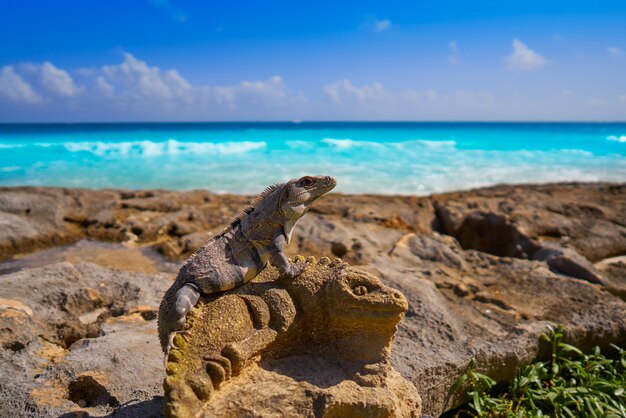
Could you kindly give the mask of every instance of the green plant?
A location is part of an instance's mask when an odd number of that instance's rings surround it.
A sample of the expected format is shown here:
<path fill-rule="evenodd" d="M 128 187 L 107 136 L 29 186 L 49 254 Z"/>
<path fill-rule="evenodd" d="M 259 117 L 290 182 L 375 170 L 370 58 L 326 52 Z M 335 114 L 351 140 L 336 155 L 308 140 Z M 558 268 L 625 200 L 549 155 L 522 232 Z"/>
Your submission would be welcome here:
<path fill-rule="evenodd" d="M 466 388 L 469 403 L 455 412 L 453 416 L 504 417 L 555 417 L 626 418 L 626 350 L 612 344 L 618 355 L 614 358 L 608 358 L 601 354 L 598 346 L 589 354 L 585 354 L 575 346 L 563 342 L 564 330 L 560 326 L 555 329 L 549 327 L 549 333 L 540 337 L 550 345 L 551 357 L 548 361 L 538 361 L 518 368 L 514 379 L 506 385 L 497 385 L 493 379 L 475 370 L 475 361 L 471 360 L 467 372 L 456 381 L 452 389 Z"/>

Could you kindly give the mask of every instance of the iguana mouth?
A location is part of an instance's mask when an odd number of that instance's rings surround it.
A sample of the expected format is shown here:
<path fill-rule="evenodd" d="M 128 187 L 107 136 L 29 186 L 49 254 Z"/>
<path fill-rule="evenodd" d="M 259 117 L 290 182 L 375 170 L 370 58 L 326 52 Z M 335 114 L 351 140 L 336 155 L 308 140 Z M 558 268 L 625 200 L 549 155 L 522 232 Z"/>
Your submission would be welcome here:
<path fill-rule="evenodd" d="M 324 194 L 333 189 L 336 185 L 336 181 L 331 177 L 329 177 L 328 182 L 321 185 L 316 186 L 310 189 L 308 189 L 294 196 L 294 198 L 295 198 L 302 195 L 306 193 L 317 192 L 321 192 L 320 195 Z M 318 197 L 319 195 L 315 195 L 314 198 Z"/>
<path fill-rule="evenodd" d="M 405 307 L 401 306 L 396 306 L 390 307 L 385 306 L 379 308 L 365 307 L 361 305 L 354 305 L 349 307 L 349 309 L 372 312 L 381 313 L 391 313 L 389 314 L 397 313 L 401 313 L 405 312 Z"/>
<path fill-rule="evenodd" d="M 402 314 L 406 311 L 407 307 L 401 304 L 397 304 L 379 304 L 375 305 L 371 304 L 355 304 L 345 305 L 341 310 L 345 312 L 357 312 L 365 314 L 370 314 L 373 316 L 383 316 L 388 317 L 395 316 L 399 314 Z"/>

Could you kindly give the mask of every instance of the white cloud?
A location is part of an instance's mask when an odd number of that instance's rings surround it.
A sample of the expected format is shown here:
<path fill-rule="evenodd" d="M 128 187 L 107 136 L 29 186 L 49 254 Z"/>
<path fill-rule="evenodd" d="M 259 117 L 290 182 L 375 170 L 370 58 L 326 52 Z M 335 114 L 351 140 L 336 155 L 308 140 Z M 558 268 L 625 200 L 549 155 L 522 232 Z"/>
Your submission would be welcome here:
<path fill-rule="evenodd" d="M 447 107 L 468 109 L 472 108 L 489 107 L 494 103 L 494 98 L 492 93 L 487 91 L 476 92 L 460 91 L 444 94 L 432 89 L 421 91 L 407 91 L 402 94 L 407 98 L 410 105 L 431 108 L 443 108 Z"/>
<path fill-rule="evenodd" d="M 607 47 L 606 50 L 608 53 L 614 57 L 620 57 L 624 55 L 624 51 L 623 51 L 619 48 L 615 46 L 609 46 L 611 47 Z"/>
<path fill-rule="evenodd" d="M 43 101 L 42 97 L 35 92 L 31 86 L 19 75 L 15 71 L 14 67 L 10 66 L 5 66 L 0 69 L 0 98 L 5 98 L 12 102 L 18 103 L 37 104 Z"/>
<path fill-rule="evenodd" d="M 356 86 L 348 78 L 328 85 L 323 88 L 325 94 L 334 107 L 335 115 L 339 117 L 343 114 L 354 115 L 355 111 L 360 116 L 376 118 L 396 118 L 409 119 L 430 117 L 441 112 L 455 111 L 463 109 L 472 112 L 490 108 L 494 103 L 494 98 L 491 92 L 476 92 L 460 91 L 448 93 L 442 93 L 435 90 L 404 90 L 395 92 L 389 91 L 380 83 L 376 82 L 368 85 Z"/>
<path fill-rule="evenodd" d="M 456 41 L 453 40 L 449 42 L 449 50 L 448 61 L 452 64 L 456 65 L 460 62 L 458 45 Z"/>
<path fill-rule="evenodd" d="M 355 101 L 358 103 L 363 103 L 371 101 L 379 101 L 389 98 L 389 95 L 380 83 L 376 82 L 370 85 L 359 87 L 354 86 L 349 79 L 344 79 L 324 87 L 324 92 L 326 95 L 333 103 L 338 104 Z"/>
<path fill-rule="evenodd" d="M 510 55 L 506 57 L 506 67 L 510 70 L 526 71 L 540 68 L 545 66 L 550 63 L 548 60 L 536 52 L 532 50 L 526 45 L 518 39 L 514 39 L 512 42 L 513 51 Z"/>
<path fill-rule="evenodd" d="M 107 90 L 111 91 L 117 86 L 121 87 L 118 90 L 135 99 L 141 98 L 167 100 L 174 99 L 181 99 L 189 102 L 192 85 L 174 70 L 162 71 L 159 67 L 153 66 L 149 66 L 146 62 L 139 60 L 129 53 L 124 53 L 124 63 L 113 65 L 109 65 L 102 67 L 102 72 L 106 80 L 102 79 L 112 88 L 108 88 L 101 82 L 97 82 Z"/>
<path fill-rule="evenodd" d="M 626 104 L 626 95 L 621 95 L 620 97 L 619 95 L 618 101 L 622 104 Z"/>
<path fill-rule="evenodd" d="M 102 75 L 98 75 L 95 80 L 95 83 L 97 88 L 102 94 L 106 96 L 110 96 L 114 94 L 114 89 L 112 85 L 106 81 L 106 80 Z"/>
<path fill-rule="evenodd" d="M 82 68 L 75 69 L 73 72 L 74 74 L 85 77 L 89 77 L 95 75 L 97 71 L 96 69 L 92 68 L 84 67 L 80 67 Z"/>
<path fill-rule="evenodd" d="M 570 97 L 574 95 L 574 92 L 572 90 L 568 89 L 564 89 L 563 91 L 562 89 L 561 95 L 565 97 Z"/>
<path fill-rule="evenodd" d="M 381 32 L 386 30 L 390 28 L 391 26 L 391 21 L 387 19 L 383 19 L 385 20 L 378 20 L 374 21 L 374 30 L 377 32 Z"/>
<path fill-rule="evenodd" d="M 110 115 L 122 115 L 122 119 L 142 118 L 146 120 L 165 117 L 191 119 L 230 119 L 237 117 L 252 119 L 259 117 L 293 117 L 302 117 L 309 108 L 308 100 L 302 92 L 289 89 L 282 77 L 277 75 L 264 80 L 243 81 L 232 85 L 193 85 L 175 69 L 163 69 L 149 64 L 126 52 L 121 63 L 88 69 L 80 68 L 71 72 L 80 78 L 82 86 L 78 86 L 66 70 L 58 68 L 50 62 L 21 64 L 17 67 L 7 66 L 0 69 L 0 99 L 30 104 L 41 103 L 49 111 L 53 110 L 63 112 L 63 105 L 58 99 L 72 97 L 80 106 L 73 105 L 70 113 L 106 112 Z"/>
<path fill-rule="evenodd" d="M 233 85 L 193 85 L 175 70 L 163 70 L 156 66 L 151 66 L 126 52 L 122 64 L 104 66 L 100 77 L 96 79 L 96 86 L 103 95 L 108 95 L 117 105 L 133 109 L 140 107 L 149 108 L 170 113 L 187 111 L 190 118 L 199 113 L 211 115 L 230 115 L 236 112 L 251 118 L 254 113 L 267 113 L 291 110 L 298 114 L 309 105 L 304 93 L 289 90 L 281 76 L 274 76 L 266 80 L 243 81 Z"/>
<path fill-rule="evenodd" d="M 56 67 L 48 61 L 45 61 L 40 68 L 40 76 L 41 84 L 48 90 L 57 95 L 69 98 L 74 97 L 81 93 L 81 89 L 77 86 L 71 76 L 65 71 Z"/>
<path fill-rule="evenodd" d="M 288 89 L 281 76 L 274 76 L 266 80 L 260 81 L 243 81 L 236 85 L 232 86 L 217 86 L 213 88 L 213 96 L 217 103 L 225 104 L 231 109 L 244 106 L 246 107 L 268 105 L 281 107 L 288 106 L 305 104 L 307 101 L 302 92 L 294 92 Z"/>

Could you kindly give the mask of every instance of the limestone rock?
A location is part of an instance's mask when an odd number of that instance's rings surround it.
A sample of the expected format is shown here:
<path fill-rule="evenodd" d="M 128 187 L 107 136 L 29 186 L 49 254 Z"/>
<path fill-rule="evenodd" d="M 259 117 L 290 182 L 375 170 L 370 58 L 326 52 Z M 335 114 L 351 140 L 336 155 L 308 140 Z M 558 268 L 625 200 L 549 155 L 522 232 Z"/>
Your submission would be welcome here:
<path fill-rule="evenodd" d="M 6 188 L 2 187 L 0 193 L 0 260 L 12 254 L 76 241 L 83 235 L 81 230 L 86 224 L 89 217 L 113 205 L 114 194 L 106 191 L 92 191 L 68 189 L 46 188 Z"/>
<path fill-rule="evenodd" d="M 66 413 L 87 414 L 100 416 L 116 411 L 127 416 L 153 416 L 161 414 L 161 377 L 164 373 L 161 353 L 156 333 L 156 310 L 163 292 L 171 283 L 172 277 L 164 274 L 145 274 L 118 271 L 87 263 L 76 264 L 60 263 L 41 268 L 29 269 L 1 276 L 0 325 L 0 416 L 56 417 Z"/>
<path fill-rule="evenodd" d="M 390 367 L 391 344 L 397 325 L 407 308 L 407 301 L 401 293 L 386 286 L 372 275 L 350 267 L 340 261 L 321 260 L 297 258 L 306 267 L 301 275 L 292 280 L 282 278 L 274 268 L 268 268 L 250 283 L 236 290 L 202 301 L 188 316 L 185 330 L 189 334 L 176 336 L 175 341 L 179 348 L 171 351 L 167 363 L 167 377 L 164 384 L 166 416 L 180 417 L 195 416 L 378 417 L 420 417 L 421 400 L 414 386 Z"/>
<path fill-rule="evenodd" d="M 532 258 L 535 260 L 545 261 L 550 268 L 555 272 L 586 280 L 593 283 L 606 284 L 606 282 L 597 269 L 585 258 L 580 255 L 574 250 L 562 247 L 552 244 L 546 244 L 534 253 Z"/>
<path fill-rule="evenodd" d="M 524 258 L 532 256 L 525 244 L 533 245 L 540 241 L 566 243 L 584 257 L 593 262 L 626 253 L 626 184 L 588 183 L 555 184 L 510 186 L 504 185 L 470 191 L 433 195 L 432 200 L 443 231 L 456 237 L 464 248 L 480 250 L 501 256 Z M 523 257 L 521 250 L 528 256 Z"/>
<path fill-rule="evenodd" d="M 410 233 L 404 236 L 396 243 L 390 251 L 390 255 L 397 255 L 408 252 L 407 251 L 423 260 L 443 263 L 445 265 L 459 268 L 463 266 L 463 261 L 460 255 L 461 250 L 456 240 L 449 236 L 442 236 L 437 233 L 431 235 Z"/>

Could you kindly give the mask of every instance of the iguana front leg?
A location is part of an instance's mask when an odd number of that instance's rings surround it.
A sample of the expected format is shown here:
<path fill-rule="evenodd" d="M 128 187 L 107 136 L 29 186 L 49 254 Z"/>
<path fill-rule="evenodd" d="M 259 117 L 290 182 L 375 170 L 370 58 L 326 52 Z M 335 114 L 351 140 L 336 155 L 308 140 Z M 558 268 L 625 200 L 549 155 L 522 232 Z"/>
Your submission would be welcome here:
<path fill-rule="evenodd" d="M 278 269 L 280 273 L 290 278 L 293 278 L 299 275 L 303 270 L 303 268 L 297 265 L 291 265 L 284 251 L 287 243 L 285 236 L 281 233 L 273 238 L 270 245 L 270 262 Z"/>

